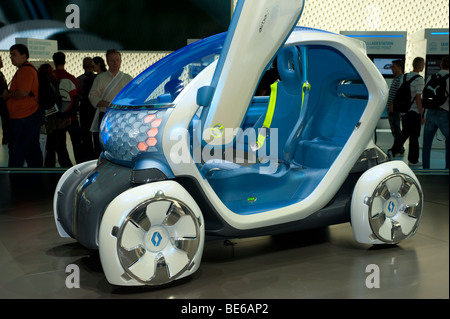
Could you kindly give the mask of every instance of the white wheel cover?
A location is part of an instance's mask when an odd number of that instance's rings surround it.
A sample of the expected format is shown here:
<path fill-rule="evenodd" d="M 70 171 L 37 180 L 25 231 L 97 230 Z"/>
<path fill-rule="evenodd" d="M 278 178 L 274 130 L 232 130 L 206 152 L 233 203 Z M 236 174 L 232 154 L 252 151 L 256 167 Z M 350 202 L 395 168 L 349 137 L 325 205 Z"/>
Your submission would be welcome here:
<path fill-rule="evenodd" d="M 387 243 L 397 243 L 409 237 L 412 233 L 416 231 L 422 210 L 422 195 L 419 187 L 410 176 L 402 174 L 398 174 L 389 176 L 378 185 L 368 203 L 369 207 L 369 222 L 374 235 L 380 240 Z"/>
<path fill-rule="evenodd" d="M 200 210 L 190 195 L 178 184 L 172 181 L 161 182 L 148 184 L 131 189 L 118 196 L 108 207 L 103 218 L 100 229 L 99 247 L 102 264 L 107 278 L 110 283 L 118 285 L 161 285 L 186 276 L 193 273 L 198 269 L 203 248 L 204 234 L 204 225 Z"/>
<path fill-rule="evenodd" d="M 365 172 L 360 178 L 356 184 L 352 199 L 351 210 L 351 216 L 352 226 L 355 238 L 359 242 L 369 244 L 395 244 L 414 235 L 417 230 L 423 210 L 423 194 L 419 182 L 414 174 L 404 162 L 400 161 L 392 161 L 387 163 L 381 164 Z"/>

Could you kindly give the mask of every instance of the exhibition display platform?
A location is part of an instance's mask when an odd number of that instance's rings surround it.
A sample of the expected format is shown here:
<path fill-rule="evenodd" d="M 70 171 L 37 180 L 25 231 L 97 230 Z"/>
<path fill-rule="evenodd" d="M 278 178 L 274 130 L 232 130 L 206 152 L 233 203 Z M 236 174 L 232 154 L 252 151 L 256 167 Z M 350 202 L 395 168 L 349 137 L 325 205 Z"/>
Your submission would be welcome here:
<path fill-rule="evenodd" d="M 2 170 L 0 176 L 0 298 L 105 298 L 200 299 L 304 299 L 312 298 L 373 299 L 449 298 L 449 175 L 417 174 L 424 191 L 424 209 L 420 226 L 415 236 L 397 245 L 380 247 L 358 244 L 355 240 L 349 223 L 336 225 L 325 228 L 282 235 L 222 241 L 206 242 L 201 267 L 194 275 L 161 288 L 141 287 L 116 287 L 108 283 L 103 272 L 98 252 L 89 251 L 72 239 L 61 239 L 56 230 L 53 212 L 53 193 L 62 171 L 12 171 Z"/>

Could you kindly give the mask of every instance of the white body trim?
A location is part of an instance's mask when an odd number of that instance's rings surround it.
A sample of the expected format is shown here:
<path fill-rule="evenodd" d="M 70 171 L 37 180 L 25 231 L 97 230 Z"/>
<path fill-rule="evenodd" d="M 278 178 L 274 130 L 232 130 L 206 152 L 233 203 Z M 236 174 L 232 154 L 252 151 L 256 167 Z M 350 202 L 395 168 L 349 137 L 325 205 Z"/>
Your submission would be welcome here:
<path fill-rule="evenodd" d="M 99 250 L 102 266 L 107 279 L 111 284 L 125 286 L 133 286 L 142 285 L 142 283 L 134 279 L 126 280 L 122 277 L 124 270 L 118 258 L 117 251 L 117 238 L 111 234 L 113 227 L 120 227 L 132 210 L 142 203 L 150 199 L 155 197 L 157 192 L 163 193 L 165 196 L 175 198 L 188 206 L 200 220 L 200 242 L 198 250 L 194 258 L 194 265 L 191 269 L 187 270 L 180 276 L 176 279 L 179 279 L 194 273 L 199 267 L 204 245 L 204 221 L 199 207 L 189 193 L 181 186 L 177 183 L 171 180 L 141 185 L 126 191 L 115 198 L 108 206 L 103 217 L 100 227 L 99 236 Z"/>
<path fill-rule="evenodd" d="M 210 185 L 202 176 L 193 160 L 188 163 L 174 163 L 169 160 L 169 164 L 175 176 L 184 176 L 189 175 L 199 182 L 201 187 L 222 218 L 235 229 L 245 230 L 275 225 L 304 219 L 325 206 L 331 200 L 343 183 L 354 164 L 370 142 L 376 127 L 377 121 L 372 120 L 380 117 L 384 109 L 388 91 L 388 87 L 381 75 L 373 64 L 368 58 L 361 43 L 345 36 L 318 31 L 308 31 L 306 32 L 294 32 L 287 41 L 287 45 L 307 45 L 318 44 L 332 47 L 340 51 L 358 70 L 368 90 L 369 96 L 368 104 L 362 116 L 359 128 L 355 129 L 345 146 L 319 185 L 308 197 L 297 204 L 266 212 L 253 215 L 238 215 L 231 211 L 223 204 Z M 181 99 L 168 120 L 165 129 L 176 135 L 176 131 L 187 139 L 187 129 L 193 116 L 197 111 L 196 96 L 198 88 L 208 84 L 213 74 L 214 63 L 206 69 L 192 81 Z M 170 151 L 177 148 L 176 144 L 181 142 L 164 135 L 163 146 L 165 157 L 170 158 Z"/>
<path fill-rule="evenodd" d="M 401 173 L 405 174 L 413 178 L 421 190 L 419 181 L 408 165 L 402 161 L 391 161 L 376 166 L 366 171 L 360 178 L 355 186 L 354 192 L 352 197 L 351 210 L 351 217 L 352 227 L 355 239 L 357 241 L 364 244 L 386 244 L 375 236 L 374 237 L 369 220 L 369 206 L 364 203 L 366 199 L 372 197 L 375 189 L 386 177 Z"/>
<path fill-rule="evenodd" d="M 211 128 L 217 125 L 227 128 L 236 128 L 240 126 L 245 115 L 247 107 L 252 97 L 260 77 L 255 77 L 256 74 L 261 74 L 284 41 L 288 37 L 289 33 L 298 20 L 304 4 L 303 0 L 276 0 L 257 0 L 244 3 L 228 52 L 221 59 L 226 57 L 215 92 L 204 126 L 203 138 L 211 145 L 227 145 L 233 141 L 235 134 L 225 134 L 219 137 L 212 136 Z"/>

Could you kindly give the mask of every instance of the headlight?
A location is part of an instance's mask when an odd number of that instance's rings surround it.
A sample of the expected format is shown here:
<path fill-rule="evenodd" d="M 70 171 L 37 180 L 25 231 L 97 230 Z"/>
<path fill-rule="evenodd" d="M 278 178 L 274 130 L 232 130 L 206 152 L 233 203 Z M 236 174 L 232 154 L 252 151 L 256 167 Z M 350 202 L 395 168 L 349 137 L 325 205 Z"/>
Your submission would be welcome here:
<path fill-rule="evenodd" d="M 157 152 L 161 149 L 160 142 L 162 137 L 163 125 L 163 118 L 166 113 L 167 109 L 116 109 L 110 108 L 105 115 L 102 121 L 100 129 L 101 133 L 101 141 L 105 154 L 108 159 L 130 162 L 141 153 Z"/>

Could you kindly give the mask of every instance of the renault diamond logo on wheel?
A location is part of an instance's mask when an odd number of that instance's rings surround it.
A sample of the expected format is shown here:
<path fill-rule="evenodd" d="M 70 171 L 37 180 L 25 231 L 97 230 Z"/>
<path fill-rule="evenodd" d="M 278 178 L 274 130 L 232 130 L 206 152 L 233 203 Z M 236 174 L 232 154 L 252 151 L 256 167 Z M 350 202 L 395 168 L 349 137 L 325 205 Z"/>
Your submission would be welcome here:
<path fill-rule="evenodd" d="M 156 231 L 153 235 L 151 241 L 155 247 L 158 247 L 160 245 L 162 238 L 162 237 L 158 231 Z"/>
<path fill-rule="evenodd" d="M 170 235 L 167 231 L 163 226 L 155 226 L 155 227 L 147 232 L 145 239 L 145 242 L 147 249 L 154 252 L 163 250 L 166 246 L 167 244 L 170 240 Z"/>
<path fill-rule="evenodd" d="M 388 211 L 391 213 L 393 213 L 395 206 L 393 202 L 391 201 L 388 206 Z"/>

